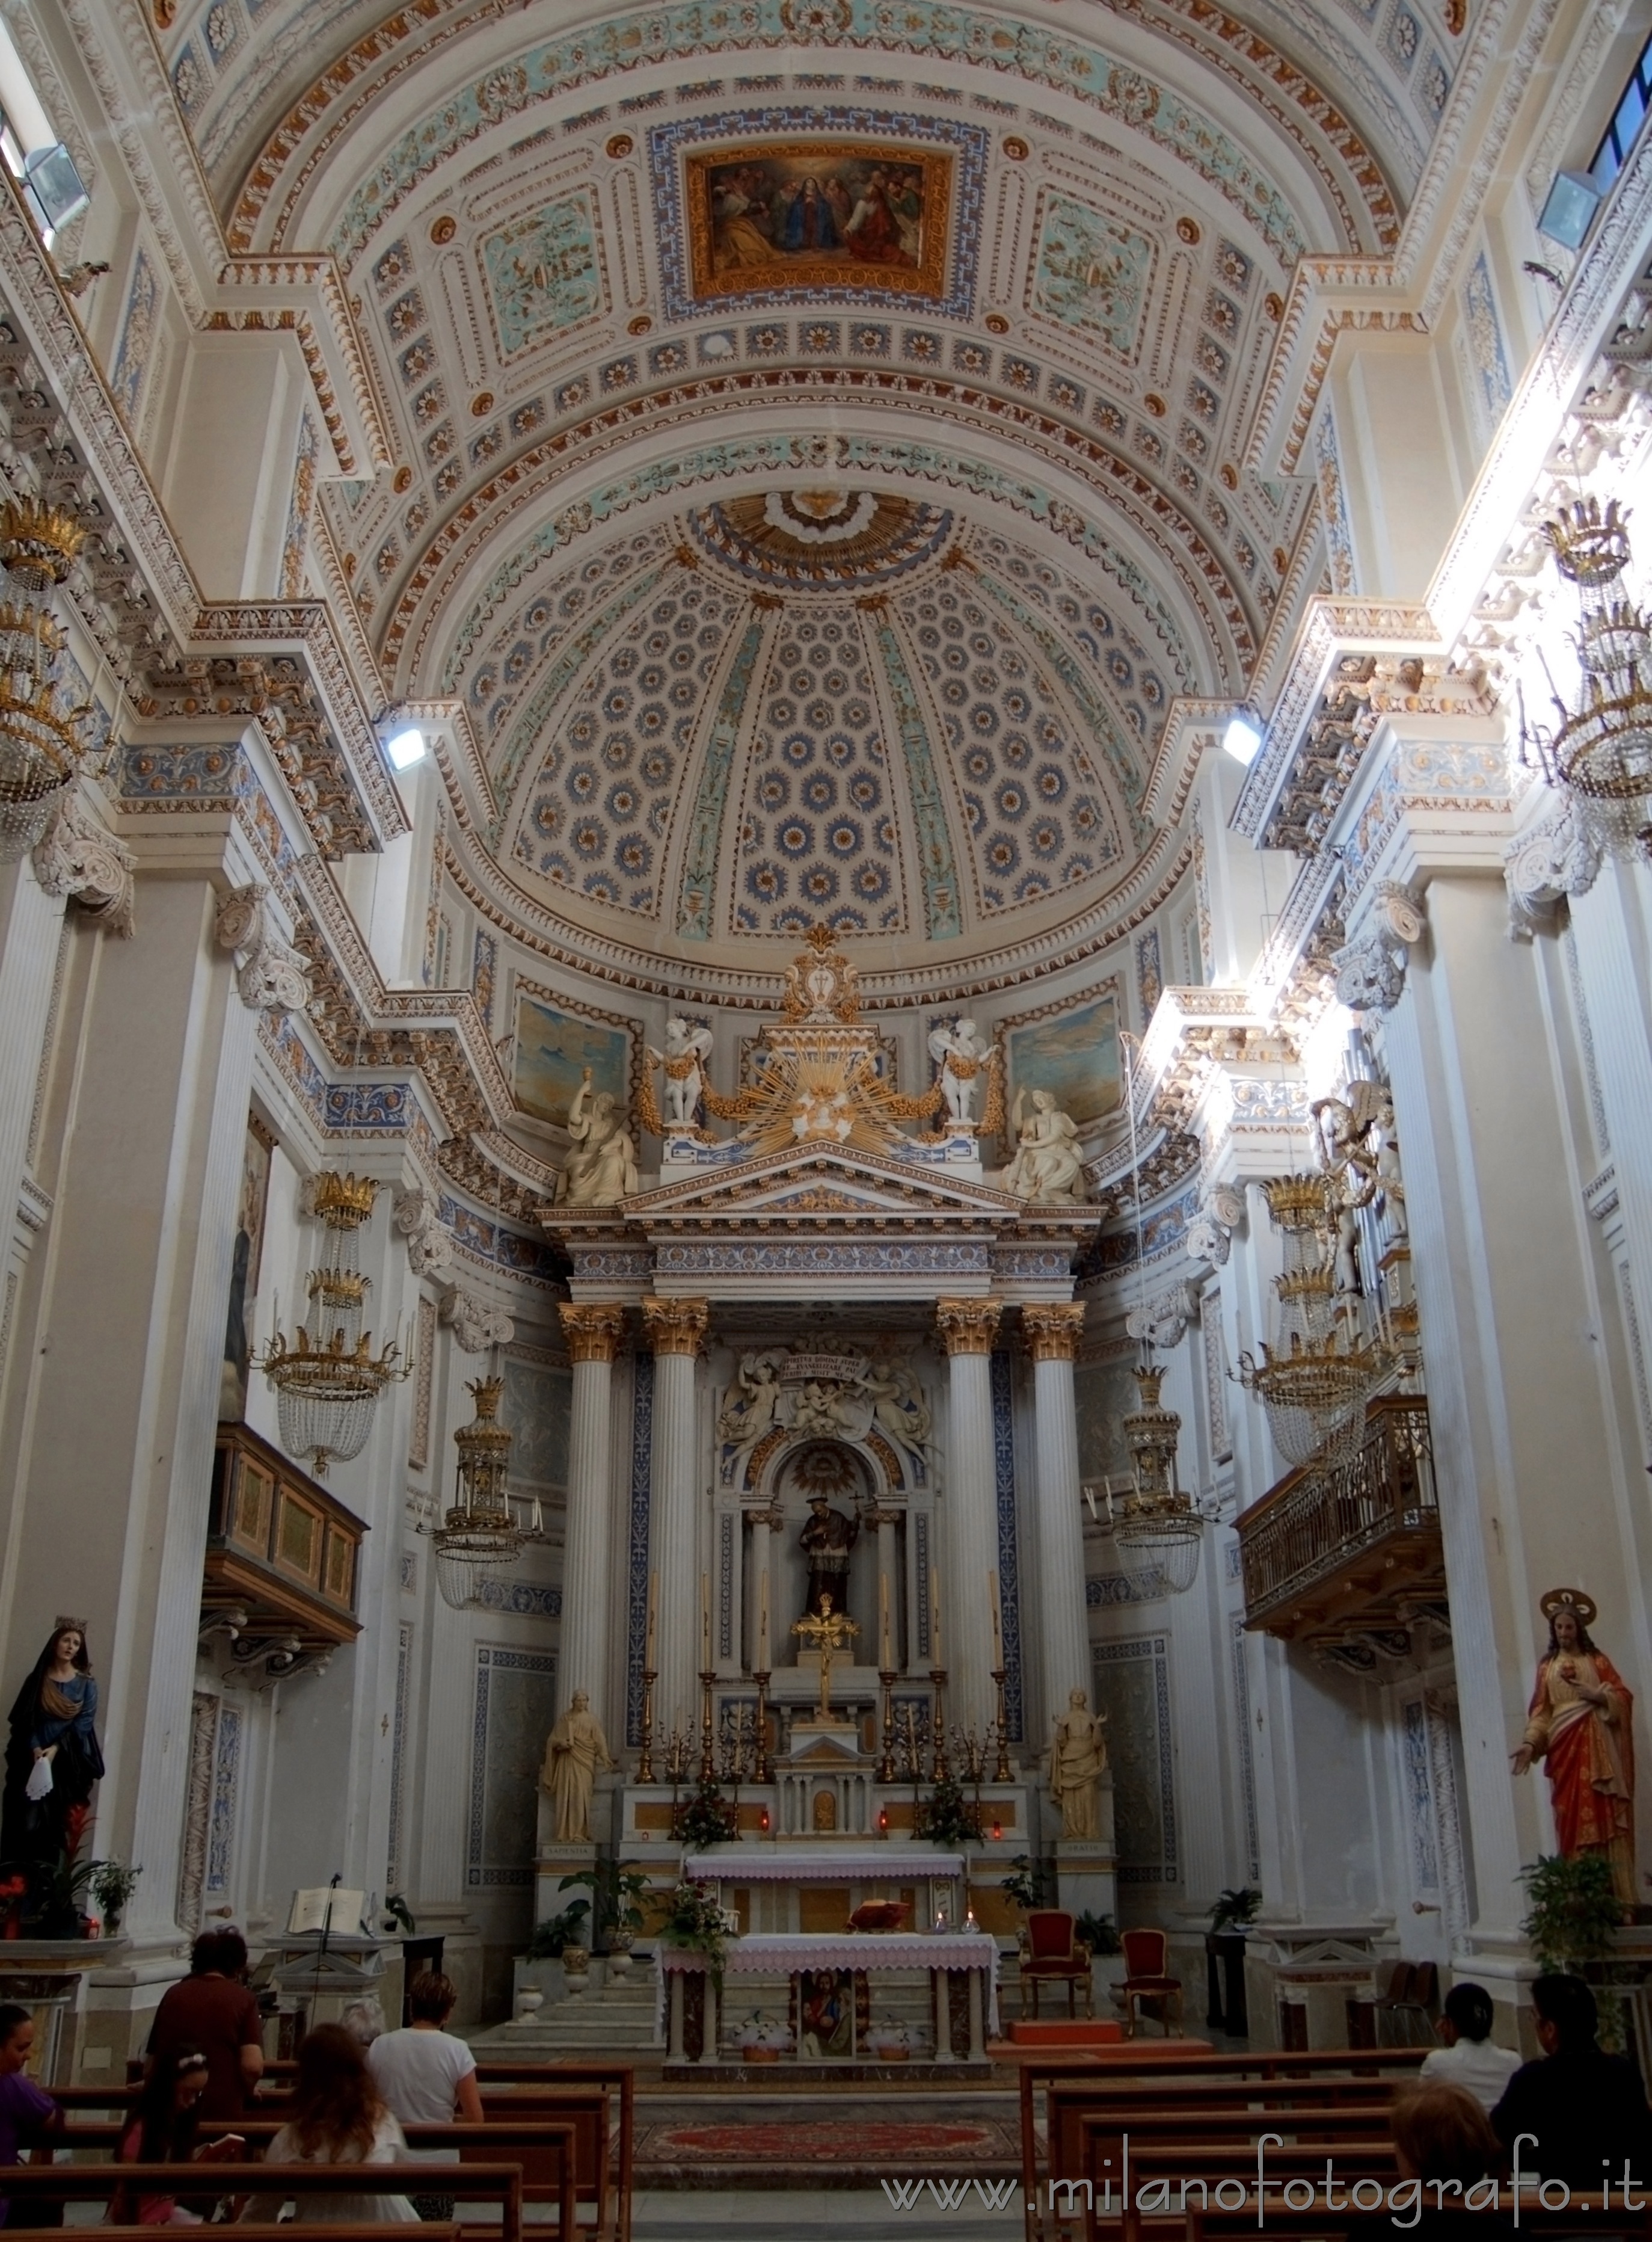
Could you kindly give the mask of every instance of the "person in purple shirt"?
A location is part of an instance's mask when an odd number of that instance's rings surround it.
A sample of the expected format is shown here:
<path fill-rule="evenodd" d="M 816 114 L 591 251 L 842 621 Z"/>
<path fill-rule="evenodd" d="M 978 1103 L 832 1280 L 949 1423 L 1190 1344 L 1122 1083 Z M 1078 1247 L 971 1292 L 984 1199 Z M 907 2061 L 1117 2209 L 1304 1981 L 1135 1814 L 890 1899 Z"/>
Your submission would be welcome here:
<path fill-rule="evenodd" d="M 58 2104 L 25 2075 L 33 2044 L 35 2026 L 30 2010 L 17 2004 L 0 2004 L 0 2166 L 16 2166 L 21 2162 L 20 2145 L 25 2138 L 63 2126 L 63 2113 Z M 0 2225 L 10 2222 L 10 2202 L 0 2199 Z"/>

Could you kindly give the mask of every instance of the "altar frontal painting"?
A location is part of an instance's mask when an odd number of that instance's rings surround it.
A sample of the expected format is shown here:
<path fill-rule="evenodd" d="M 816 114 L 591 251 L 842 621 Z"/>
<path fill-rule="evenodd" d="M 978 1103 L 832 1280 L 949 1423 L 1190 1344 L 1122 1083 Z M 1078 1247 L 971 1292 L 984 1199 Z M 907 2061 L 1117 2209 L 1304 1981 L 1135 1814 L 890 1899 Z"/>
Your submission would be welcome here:
<path fill-rule="evenodd" d="M 862 287 L 939 300 L 944 294 L 946 225 L 952 191 L 952 156 L 875 143 L 834 139 L 758 145 L 688 155 L 686 183 L 692 297 L 704 302 L 795 289 L 800 295 L 827 288 Z"/>

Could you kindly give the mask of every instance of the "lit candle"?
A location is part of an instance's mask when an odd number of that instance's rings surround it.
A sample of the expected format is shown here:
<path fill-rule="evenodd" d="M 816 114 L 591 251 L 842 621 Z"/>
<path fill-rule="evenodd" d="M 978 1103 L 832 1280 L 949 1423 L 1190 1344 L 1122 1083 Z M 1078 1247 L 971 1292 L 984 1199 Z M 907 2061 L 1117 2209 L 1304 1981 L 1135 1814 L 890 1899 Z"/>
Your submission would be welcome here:
<path fill-rule="evenodd" d="M 881 1665 L 885 1671 L 892 1670 L 893 1663 L 891 1654 L 890 1627 L 888 1597 L 888 1578 L 886 1573 L 880 1574 L 881 1636 Z"/>
<path fill-rule="evenodd" d="M 702 1642 L 703 1648 L 702 1671 L 709 1671 L 712 1666 L 711 1646 L 711 1610 L 708 1574 L 702 1573 Z"/>
<path fill-rule="evenodd" d="M 651 1672 L 655 1670 L 655 1656 L 659 1575 L 657 1570 L 651 1573 L 648 1595 L 645 1663 L 645 1669 Z"/>
<path fill-rule="evenodd" d="M 758 1670 L 766 1673 L 770 1672 L 769 1655 L 769 1577 L 766 1566 L 759 1576 L 759 1616 L 758 1653 Z"/>
<path fill-rule="evenodd" d="M 939 1591 L 938 1569 L 932 1565 L 930 1577 L 931 1628 L 932 1645 L 932 1665 L 937 1669 L 943 1665 L 940 1608 Z"/>
<path fill-rule="evenodd" d="M 1000 1594 L 998 1576 L 996 1571 L 989 1570 L 987 1576 L 989 1592 L 993 1646 L 993 1671 L 1003 1667 Z"/>

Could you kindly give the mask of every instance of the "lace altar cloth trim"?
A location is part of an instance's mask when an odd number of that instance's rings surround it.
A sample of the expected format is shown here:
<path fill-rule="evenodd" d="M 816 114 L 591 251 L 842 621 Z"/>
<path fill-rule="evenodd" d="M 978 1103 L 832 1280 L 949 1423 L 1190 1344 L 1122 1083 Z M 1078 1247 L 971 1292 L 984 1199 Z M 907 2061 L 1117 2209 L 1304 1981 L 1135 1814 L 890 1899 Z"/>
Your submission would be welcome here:
<path fill-rule="evenodd" d="M 999 1955 L 996 1942 L 983 1932 L 949 1934 L 752 1934 L 728 1941 L 723 1964 L 726 1974 L 786 1974 L 806 1970 L 840 1968 L 880 1973 L 896 1970 L 983 1970 L 995 1974 Z M 658 1958 L 665 1970 L 701 1971 L 707 1967 L 707 1958 L 702 1952 L 660 1945 Z"/>
<path fill-rule="evenodd" d="M 684 1874 L 692 1878 L 736 1884 L 761 1881 L 795 1883 L 891 1883 L 961 1877 L 965 1870 L 965 1856 L 948 1853 L 931 1853 L 904 1845 L 884 1845 L 856 1851 L 795 1850 L 758 1855 L 743 1848 L 695 1856 L 684 1862 Z"/>

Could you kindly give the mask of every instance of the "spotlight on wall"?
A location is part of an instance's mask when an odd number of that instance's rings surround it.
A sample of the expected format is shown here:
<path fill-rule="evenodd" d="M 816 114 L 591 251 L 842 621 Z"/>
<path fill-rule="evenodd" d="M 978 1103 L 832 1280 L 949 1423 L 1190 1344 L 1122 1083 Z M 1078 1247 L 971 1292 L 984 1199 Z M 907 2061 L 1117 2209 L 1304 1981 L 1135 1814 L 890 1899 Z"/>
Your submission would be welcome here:
<path fill-rule="evenodd" d="M 1261 732 L 1253 718 L 1244 711 L 1236 711 L 1230 719 L 1222 737 L 1223 750 L 1243 765 L 1248 766 L 1254 759 L 1261 745 Z"/>
<path fill-rule="evenodd" d="M 386 741 L 386 752 L 392 765 L 398 772 L 407 770 L 420 762 L 427 754 L 427 743 L 423 731 L 415 725 L 398 730 Z"/>

